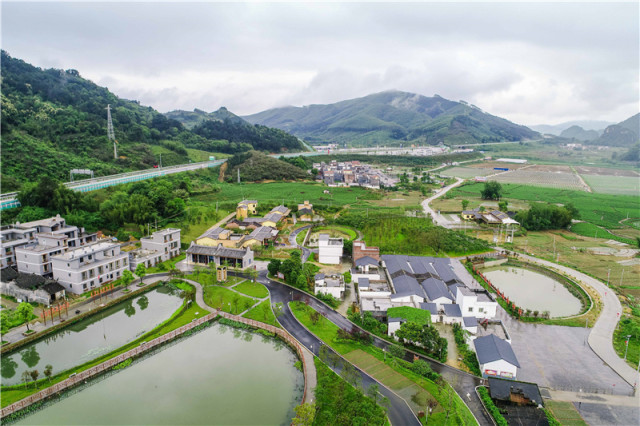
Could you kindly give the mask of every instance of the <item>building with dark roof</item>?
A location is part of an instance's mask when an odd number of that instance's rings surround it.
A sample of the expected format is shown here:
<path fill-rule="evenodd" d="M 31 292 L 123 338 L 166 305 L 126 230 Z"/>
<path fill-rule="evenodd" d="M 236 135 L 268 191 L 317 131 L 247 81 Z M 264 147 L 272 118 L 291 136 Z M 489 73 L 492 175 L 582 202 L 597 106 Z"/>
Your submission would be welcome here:
<path fill-rule="evenodd" d="M 483 377 L 497 377 L 507 379 L 516 379 L 517 375 L 517 370 L 520 366 L 516 356 L 510 344 L 506 341 L 492 334 L 480 337 L 473 341 L 477 357 Z"/>
<path fill-rule="evenodd" d="M 216 247 L 196 245 L 193 241 L 190 246 L 186 251 L 187 255 L 186 259 L 188 264 L 198 264 L 207 265 L 210 263 L 214 263 L 219 266 L 228 263 L 230 267 L 241 268 L 245 268 L 253 264 L 253 251 L 248 247 L 240 249 L 226 248 L 221 245 Z"/>
<path fill-rule="evenodd" d="M 4 294 L 12 296 L 18 299 L 49 305 L 53 301 L 65 298 L 66 293 L 64 287 L 55 280 L 44 277 L 40 275 L 28 273 L 21 273 L 10 267 L 1 270 L 0 290 Z"/>
<path fill-rule="evenodd" d="M 492 399 L 500 401 L 506 401 L 520 405 L 531 405 L 536 406 L 543 403 L 543 400 L 540 393 L 538 385 L 534 383 L 523 382 L 490 377 L 488 380 L 490 395 Z"/>

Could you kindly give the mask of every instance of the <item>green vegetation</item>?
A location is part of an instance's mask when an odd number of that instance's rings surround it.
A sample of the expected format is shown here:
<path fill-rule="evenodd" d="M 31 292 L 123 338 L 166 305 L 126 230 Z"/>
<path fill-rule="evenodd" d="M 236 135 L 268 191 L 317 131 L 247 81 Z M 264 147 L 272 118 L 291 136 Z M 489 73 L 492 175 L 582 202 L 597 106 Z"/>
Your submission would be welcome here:
<path fill-rule="evenodd" d="M 147 273 L 150 274 L 168 272 L 175 268 L 176 263 L 180 262 L 186 258 L 186 252 L 175 257 L 160 263 L 149 268 L 147 268 Z"/>
<path fill-rule="evenodd" d="M 446 363 L 448 350 L 448 343 L 446 338 L 441 337 L 438 331 L 434 326 L 407 321 L 401 324 L 400 328 L 394 333 L 397 338 L 408 346 L 415 346 L 425 352 L 431 357 Z"/>
<path fill-rule="evenodd" d="M 336 374 L 317 358 L 313 358 L 317 376 L 317 385 L 315 389 L 316 405 L 316 414 L 312 425 L 387 425 L 386 411 L 376 404 L 376 399 L 381 398 L 375 394 L 374 399 L 367 397 L 357 388 Z"/>
<path fill-rule="evenodd" d="M 624 176 L 589 175 L 581 174 L 582 177 L 595 193 L 599 193 L 634 196 L 640 193 L 640 185 L 638 177 Z"/>
<path fill-rule="evenodd" d="M 569 204 L 565 207 L 561 207 L 551 204 L 532 204 L 529 210 L 518 212 L 515 219 L 519 221 L 522 227 L 529 231 L 534 231 L 552 229 L 566 229 L 571 223 L 572 219 L 578 218 L 576 210 Z"/>
<path fill-rule="evenodd" d="M 490 397 L 488 390 L 484 387 L 478 387 L 477 391 L 480 397 L 488 411 L 498 426 L 508 426 L 507 422 L 503 415 L 501 414 L 499 409 L 494 403 Z"/>
<path fill-rule="evenodd" d="M 640 206 L 637 201 L 637 197 L 631 196 L 590 193 L 579 191 L 565 190 L 523 185 L 503 184 L 503 198 L 557 204 L 566 204 L 569 200 L 578 211 L 582 220 L 610 229 L 622 228 L 619 222 L 629 217 L 640 218 Z M 454 196 L 467 199 L 480 196 L 483 185 L 479 183 L 471 183 L 452 189 Z"/>
<path fill-rule="evenodd" d="M 259 298 L 264 298 L 270 295 L 265 286 L 257 282 L 253 282 L 246 280 L 233 288 L 234 290 L 252 297 Z"/>
<path fill-rule="evenodd" d="M 573 233 L 587 237 L 612 239 L 613 240 L 628 244 L 632 244 L 635 242 L 628 238 L 621 237 L 612 233 L 608 230 L 601 227 L 588 222 L 580 222 L 571 225 L 570 229 Z"/>
<path fill-rule="evenodd" d="M 620 321 L 617 329 L 615 330 L 613 338 L 613 345 L 618 355 L 622 358 L 624 358 L 626 346 L 627 336 L 630 336 L 628 346 L 626 357 L 628 364 L 633 367 L 637 367 L 640 359 L 640 304 L 636 303 L 630 307 L 631 311 L 631 316 L 626 316 Z"/>
<path fill-rule="evenodd" d="M 484 183 L 484 187 L 481 192 L 481 196 L 483 199 L 494 200 L 500 200 L 502 193 L 502 185 L 495 181 L 488 181 Z"/>
<path fill-rule="evenodd" d="M 270 304 L 270 300 L 266 300 L 255 306 L 242 316 L 246 318 L 251 319 L 275 326 L 276 327 L 280 327 L 272 310 Z"/>
<path fill-rule="evenodd" d="M 225 174 L 228 183 L 237 182 L 238 170 L 240 170 L 240 178 L 242 182 L 252 182 L 266 180 L 274 180 L 278 181 L 285 180 L 303 180 L 311 177 L 305 171 L 295 166 L 257 151 L 248 151 L 250 152 L 236 154 L 228 160 L 227 172 Z"/>
<path fill-rule="evenodd" d="M 387 314 L 388 318 L 402 318 L 415 323 L 422 325 L 431 325 L 431 316 L 430 312 L 425 310 L 412 307 L 393 307 L 388 309 Z"/>
<path fill-rule="evenodd" d="M 486 242 L 466 235 L 462 233 L 435 226 L 430 221 L 423 218 L 400 216 L 391 216 L 382 212 L 370 213 L 368 217 L 362 215 L 360 211 L 351 209 L 340 215 L 336 222 L 361 230 L 364 235 L 364 239 L 367 245 L 380 247 L 381 253 L 392 254 L 427 255 L 446 254 L 452 256 L 458 256 L 489 251 L 490 247 Z"/>
<path fill-rule="evenodd" d="M 320 233 L 327 233 L 333 238 L 343 238 L 345 241 L 350 240 L 355 240 L 357 237 L 357 233 L 353 229 L 342 226 L 331 225 L 333 226 L 322 226 L 313 228 L 311 232 L 316 235 Z"/>
<path fill-rule="evenodd" d="M 372 312 L 356 313 L 353 308 L 354 307 L 349 307 L 347 314 L 349 320 L 354 323 L 366 330 L 380 337 L 385 339 L 390 340 L 387 334 L 387 325 L 373 317 Z M 390 318 L 391 316 L 389 313 L 388 315 Z"/>
<path fill-rule="evenodd" d="M 481 376 L 481 373 L 476 355 L 476 353 L 470 348 L 466 342 L 465 337 L 465 332 L 462 328 L 459 323 L 454 323 L 453 328 L 454 336 L 459 356 L 463 357 L 462 358 L 463 362 L 472 373 L 478 376 Z"/>
<path fill-rule="evenodd" d="M 268 270 L 273 277 L 279 272 L 284 275 L 286 283 L 301 290 L 306 291 L 313 288 L 315 281 L 315 275 L 319 269 L 317 266 L 309 262 L 302 264 L 299 251 L 293 251 L 290 256 L 290 258 L 283 261 L 276 259 L 271 260 L 268 266 Z"/>
<path fill-rule="evenodd" d="M 188 303 L 186 299 L 182 306 L 168 319 L 157 326 L 152 330 L 133 341 L 117 349 L 94 360 L 57 374 L 56 375 L 46 379 L 48 386 L 58 383 L 68 378 L 70 374 L 77 373 L 88 369 L 140 345 L 141 342 L 152 340 L 191 322 L 195 319 L 205 316 L 208 313 L 194 302 Z M 26 397 L 38 391 L 38 389 L 26 389 L 21 385 L 3 386 L 1 389 L 1 406 L 5 407 Z M 189 287 L 194 290 L 192 286 Z"/>
<path fill-rule="evenodd" d="M 223 287 L 215 286 L 206 286 L 204 289 L 204 300 L 206 304 L 217 309 L 236 315 L 252 307 L 256 303 L 255 299 L 241 295 L 233 291 Z"/>
<path fill-rule="evenodd" d="M 32 311 L 30 316 L 26 317 L 16 309 L 8 309 L 3 307 L 0 311 L 0 330 L 3 335 L 11 329 L 22 325 L 26 322 L 31 320 L 37 318 L 37 316 L 33 314 L 33 305 L 32 307 Z M 8 297 L 4 295 L 1 297 L 5 298 Z"/>

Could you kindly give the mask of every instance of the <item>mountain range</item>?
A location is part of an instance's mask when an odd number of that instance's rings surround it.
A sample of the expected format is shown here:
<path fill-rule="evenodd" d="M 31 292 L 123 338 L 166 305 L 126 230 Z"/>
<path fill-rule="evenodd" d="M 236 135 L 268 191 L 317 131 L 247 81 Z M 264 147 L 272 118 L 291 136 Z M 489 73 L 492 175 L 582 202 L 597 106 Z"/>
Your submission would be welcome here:
<path fill-rule="evenodd" d="M 557 136 L 560 136 L 562 132 L 574 126 L 577 126 L 587 131 L 592 130 L 599 131 L 601 135 L 604 128 L 615 123 L 606 121 L 590 120 L 575 120 L 554 125 L 542 124 L 528 126 L 532 129 L 543 134 L 549 134 Z"/>
<path fill-rule="evenodd" d="M 272 152 L 299 151 L 306 149 L 297 138 L 281 130 L 252 125 L 222 108 L 215 113 L 216 121 L 210 120 L 188 128 L 180 122 L 136 101 L 119 98 L 107 89 L 81 77 L 77 70 L 43 69 L 34 66 L 1 51 L 1 82 L 2 192 L 16 190 L 24 183 L 36 180 L 45 175 L 64 181 L 68 180 L 70 169 L 92 169 L 97 176 L 148 168 L 159 163 L 161 153 L 163 166 L 190 162 L 193 151 L 198 149 L 198 159 L 210 152 L 219 152 L 233 154 L 254 149 Z M 118 158 L 114 158 L 112 142 L 107 139 L 107 105 L 111 106 L 113 124 L 118 145 Z"/>
<path fill-rule="evenodd" d="M 394 145 L 407 144 L 462 144 L 524 140 L 540 137 L 538 133 L 526 127 L 487 113 L 475 106 L 462 101 L 458 102 L 445 99 L 437 95 L 428 97 L 417 94 L 398 91 L 388 91 L 327 105 L 312 105 L 301 107 L 291 106 L 271 109 L 255 114 L 242 117 L 249 122 L 282 129 L 314 144 L 330 143 L 349 144 L 353 146 L 374 146 L 378 144 Z"/>

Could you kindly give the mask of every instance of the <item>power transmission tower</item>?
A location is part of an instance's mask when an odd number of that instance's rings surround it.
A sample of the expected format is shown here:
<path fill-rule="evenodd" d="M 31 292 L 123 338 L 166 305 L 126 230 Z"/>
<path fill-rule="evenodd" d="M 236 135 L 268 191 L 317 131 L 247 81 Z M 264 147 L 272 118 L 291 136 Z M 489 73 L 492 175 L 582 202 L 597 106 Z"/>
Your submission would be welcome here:
<path fill-rule="evenodd" d="M 107 129 L 108 139 L 113 141 L 114 151 L 114 159 L 118 159 L 117 152 L 117 142 L 115 138 L 115 136 L 111 115 L 110 107 L 109 103 L 106 109 L 107 109 L 107 118 L 108 122 L 107 125 Z"/>

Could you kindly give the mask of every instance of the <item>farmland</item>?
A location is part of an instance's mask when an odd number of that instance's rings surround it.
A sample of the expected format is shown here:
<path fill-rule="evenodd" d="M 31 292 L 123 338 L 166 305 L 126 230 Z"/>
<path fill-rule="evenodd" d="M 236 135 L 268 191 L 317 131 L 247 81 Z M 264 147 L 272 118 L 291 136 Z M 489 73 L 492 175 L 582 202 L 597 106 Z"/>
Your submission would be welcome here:
<path fill-rule="evenodd" d="M 533 186 L 552 187 L 550 188 L 575 190 L 577 191 L 586 189 L 580 180 L 578 176 L 572 173 L 566 173 L 558 171 L 554 172 L 550 171 L 537 171 L 524 168 L 499 174 L 490 179 L 501 183 L 520 184 L 524 184 Z"/>
<path fill-rule="evenodd" d="M 582 220 L 610 229 L 624 228 L 620 222 L 628 218 L 640 218 L 640 205 L 636 197 L 631 196 L 589 193 L 582 191 L 574 191 L 525 185 L 503 184 L 503 198 L 535 202 L 546 202 L 558 204 L 572 203 L 580 212 Z M 451 190 L 453 197 L 461 199 L 479 199 L 483 183 L 471 183 Z"/>
<path fill-rule="evenodd" d="M 583 174 L 582 177 L 592 189 L 596 193 L 616 194 L 625 195 L 635 195 L 640 194 L 640 177 L 604 175 L 591 175 Z"/>

